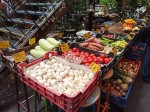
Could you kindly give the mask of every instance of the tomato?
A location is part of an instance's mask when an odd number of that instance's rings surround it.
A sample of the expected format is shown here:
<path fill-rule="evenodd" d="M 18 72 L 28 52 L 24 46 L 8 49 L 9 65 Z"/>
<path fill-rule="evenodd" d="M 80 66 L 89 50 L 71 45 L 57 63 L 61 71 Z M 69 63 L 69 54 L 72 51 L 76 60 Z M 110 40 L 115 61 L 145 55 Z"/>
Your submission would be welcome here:
<path fill-rule="evenodd" d="M 104 59 L 106 58 L 106 55 L 105 54 L 101 54 L 100 57 Z"/>
<path fill-rule="evenodd" d="M 112 59 L 110 56 L 109 58 L 110 62 Z"/>
<path fill-rule="evenodd" d="M 83 50 L 81 53 L 82 54 L 84 54 Z"/>
<path fill-rule="evenodd" d="M 99 62 L 97 61 L 99 61 L 96 57 L 93 61 L 97 63 Z"/>
<path fill-rule="evenodd" d="M 95 56 L 93 53 L 89 55 L 92 57 Z"/>
<path fill-rule="evenodd" d="M 89 56 L 89 57 L 86 58 L 91 59 L 93 58 Z"/>
<path fill-rule="evenodd" d="M 91 63 L 94 61 L 90 58 L 89 60 L 88 58 L 88 62 Z"/>
<path fill-rule="evenodd" d="M 80 56 L 80 53 L 78 52 L 75 53 L 76 56 Z"/>
<path fill-rule="evenodd" d="M 78 50 L 78 49 L 74 47 L 72 50 L 73 52 L 77 52 Z"/>
<path fill-rule="evenodd" d="M 89 62 L 87 61 L 89 60 L 84 59 L 83 62 L 84 64 Z"/>
<path fill-rule="evenodd" d="M 101 64 L 104 63 L 104 59 L 100 57 L 99 56 L 99 61 Z"/>
<path fill-rule="evenodd" d="M 83 55 L 88 58 L 89 55 L 87 54 Z"/>
<path fill-rule="evenodd" d="M 107 58 L 104 59 L 105 63 L 106 64 L 107 64 L 111 61 Z"/>
<path fill-rule="evenodd" d="M 89 66 L 91 64 L 89 63 L 85 63 L 86 66 Z"/>

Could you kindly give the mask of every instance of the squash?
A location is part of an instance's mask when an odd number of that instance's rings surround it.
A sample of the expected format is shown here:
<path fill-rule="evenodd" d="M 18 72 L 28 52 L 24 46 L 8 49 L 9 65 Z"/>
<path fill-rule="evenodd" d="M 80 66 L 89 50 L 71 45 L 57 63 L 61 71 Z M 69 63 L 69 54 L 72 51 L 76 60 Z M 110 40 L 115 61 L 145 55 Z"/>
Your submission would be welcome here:
<path fill-rule="evenodd" d="M 40 47 L 48 51 L 52 51 L 55 47 L 56 46 L 51 45 L 48 41 L 44 39 L 40 39 L 39 42 Z"/>
<path fill-rule="evenodd" d="M 47 38 L 47 40 L 48 42 L 56 47 L 60 47 L 59 46 L 61 43 L 55 39 L 53 38 Z"/>
<path fill-rule="evenodd" d="M 34 57 L 36 58 L 40 58 L 44 56 L 45 54 L 45 52 L 36 50 L 35 49 L 31 49 L 33 50 L 30 50 L 30 54 Z"/>
<path fill-rule="evenodd" d="M 49 52 L 45 50 L 39 46 L 37 46 L 36 45 L 35 50 L 40 51 L 42 51 L 46 53 Z"/>

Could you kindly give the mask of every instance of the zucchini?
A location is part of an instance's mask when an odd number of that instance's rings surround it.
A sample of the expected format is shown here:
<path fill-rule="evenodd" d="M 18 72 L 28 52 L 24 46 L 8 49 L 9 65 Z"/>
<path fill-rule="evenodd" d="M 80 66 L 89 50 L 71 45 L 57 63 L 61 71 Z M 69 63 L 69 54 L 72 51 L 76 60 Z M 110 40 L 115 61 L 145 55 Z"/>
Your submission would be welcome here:
<path fill-rule="evenodd" d="M 39 46 L 37 46 L 36 45 L 35 50 L 40 51 L 42 51 L 46 53 L 49 52 L 45 50 Z"/>
<path fill-rule="evenodd" d="M 56 47 L 60 47 L 59 46 L 61 43 L 55 39 L 53 38 L 47 38 L 47 40 L 48 42 Z"/>
<path fill-rule="evenodd" d="M 48 41 L 44 39 L 40 39 L 39 42 L 40 47 L 48 51 L 52 51 L 55 47 L 56 46 L 51 45 Z"/>
<path fill-rule="evenodd" d="M 36 50 L 35 49 L 31 49 L 33 50 L 30 50 L 30 54 L 34 57 L 36 58 L 40 58 L 44 56 L 45 54 L 45 52 Z"/>

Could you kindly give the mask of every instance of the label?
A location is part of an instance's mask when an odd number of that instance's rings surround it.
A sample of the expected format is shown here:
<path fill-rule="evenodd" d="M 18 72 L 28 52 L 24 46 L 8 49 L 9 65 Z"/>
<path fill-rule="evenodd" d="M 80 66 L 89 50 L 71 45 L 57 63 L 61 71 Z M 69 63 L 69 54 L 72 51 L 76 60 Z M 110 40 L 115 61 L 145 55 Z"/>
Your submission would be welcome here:
<path fill-rule="evenodd" d="M 90 32 L 89 32 L 85 34 L 84 35 L 85 40 L 86 39 L 90 37 Z"/>
<path fill-rule="evenodd" d="M 9 48 L 10 46 L 10 45 L 9 41 L 0 41 L 0 49 Z"/>
<path fill-rule="evenodd" d="M 20 51 L 22 52 L 19 52 L 13 55 L 13 56 L 15 63 L 17 63 L 25 60 L 26 59 L 26 55 L 24 51 Z"/>
<path fill-rule="evenodd" d="M 95 73 L 96 73 L 100 70 L 101 66 L 97 64 L 94 62 L 93 61 L 90 65 L 90 69 Z"/>
<path fill-rule="evenodd" d="M 96 31 L 96 33 L 100 33 L 100 29 L 97 28 Z"/>
<path fill-rule="evenodd" d="M 69 46 L 68 43 L 63 43 L 65 44 L 60 44 L 61 51 L 64 52 L 68 51 L 69 50 Z"/>
<path fill-rule="evenodd" d="M 59 32 L 57 36 L 60 37 L 62 37 L 64 33 Z"/>
<path fill-rule="evenodd" d="M 36 43 L 36 38 L 30 38 L 29 41 L 29 45 L 32 45 Z"/>
<path fill-rule="evenodd" d="M 115 47 L 113 47 L 112 50 L 115 56 L 117 55 L 117 48 Z"/>
<path fill-rule="evenodd" d="M 132 39 L 130 35 L 127 35 L 127 37 L 130 41 Z"/>

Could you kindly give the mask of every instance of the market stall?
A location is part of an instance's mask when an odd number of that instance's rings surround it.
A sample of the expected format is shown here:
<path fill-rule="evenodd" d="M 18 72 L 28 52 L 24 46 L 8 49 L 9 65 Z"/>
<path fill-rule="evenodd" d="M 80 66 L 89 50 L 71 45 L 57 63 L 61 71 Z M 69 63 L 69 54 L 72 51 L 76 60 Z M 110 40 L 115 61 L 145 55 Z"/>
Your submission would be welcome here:
<path fill-rule="evenodd" d="M 63 36 L 63 32 L 56 33 L 53 35 L 49 34 L 46 38 L 40 39 L 36 45 L 34 38 L 31 38 L 29 41 L 30 46 L 20 49 L 12 51 L 6 50 L 2 50 L 1 55 L 3 63 L 15 74 L 16 82 L 16 88 L 18 88 L 17 81 L 18 76 L 23 83 L 26 99 L 27 107 L 28 108 L 24 110 L 30 111 L 29 108 L 27 88 L 26 85 L 34 90 L 36 94 L 34 94 L 35 97 L 42 96 L 47 100 L 45 101 L 50 102 L 56 105 L 60 108 L 67 112 L 76 112 L 83 107 L 88 107 L 97 104 L 97 112 L 101 109 L 104 111 L 108 111 L 109 103 L 113 102 L 124 108 L 133 85 L 135 79 L 137 74 L 140 67 L 141 62 L 136 60 L 131 60 L 131 57 L 128 56 L 124 57 L 123 56 L 130 48 L 132 44 L 138 37 L 141 28 L 144 27 L 146 21 L 139 23 L 135 20 L 131 19 L 127 19 L 122 22 L 115 24 L 111 26 L 103 25 L 101 28 L 97 27 L 95 31 L 87 31 L 83 30 L 67 36 Z M 94 96 L 94 99 L 88 101 L 88 98 Z M 106 105 L 101 102 L 102 100 L 106 101 Z M 119 30 L 114 30 L 114 26 L 117 29 Z M 19 103 L 18 107 L 23 104 Z M 16 93 L 18 96 L 18 89 Z M 46 107 L 49 105 L 47 102 Z M 4 47 L 5 49 L 8 45 Z M 144 51 L 145 47 L 142 50 Z M 17 100 L 19 101 L 19 97 Z M 37 100 L 36 103 L 37 106 Z"/>

